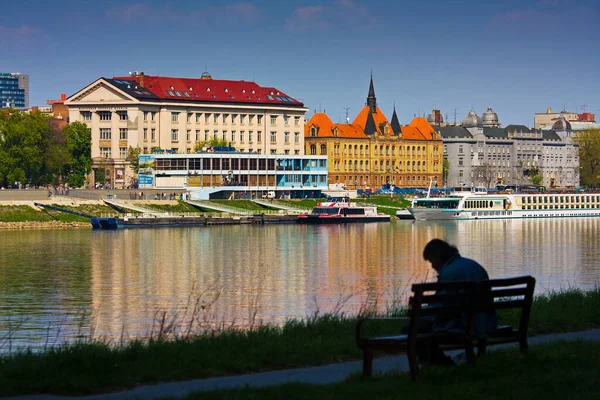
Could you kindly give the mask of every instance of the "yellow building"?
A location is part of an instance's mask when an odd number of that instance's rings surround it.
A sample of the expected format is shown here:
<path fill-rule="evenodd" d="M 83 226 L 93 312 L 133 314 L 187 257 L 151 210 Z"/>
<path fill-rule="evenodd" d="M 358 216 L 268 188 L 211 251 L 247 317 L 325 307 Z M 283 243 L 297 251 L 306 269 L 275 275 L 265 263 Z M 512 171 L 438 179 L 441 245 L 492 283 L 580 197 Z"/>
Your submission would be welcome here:
<path fill-rule="evenodd" d="M 367 104 L 350 124 L 336 124 L 324 113 L 315 113 L 305 125 L 305 154 L 328 156 L 328 166 L 329 184 L 344 184 L 349 188 L 380 187 L 385 184 L 391 184 L 401 187 L 427 187 L 430 182 L 442 184 L 442 168 L 443 146 L 441 138 L 424 118 L 414 118 L 408 126 L 400 125 L 394 108 L 391 124 L 377 105 L 371 76 Z"/>

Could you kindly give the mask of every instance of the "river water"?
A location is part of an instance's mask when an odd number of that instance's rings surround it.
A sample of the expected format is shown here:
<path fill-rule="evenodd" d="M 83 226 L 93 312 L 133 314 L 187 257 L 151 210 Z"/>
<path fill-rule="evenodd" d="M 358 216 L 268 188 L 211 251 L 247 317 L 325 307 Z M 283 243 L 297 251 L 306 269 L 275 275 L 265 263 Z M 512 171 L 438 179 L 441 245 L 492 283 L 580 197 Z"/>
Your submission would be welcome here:
<path fill-rule="evenodd" d="M 336 226 L 272 225 L 215 226 L 191 228 L 134 229 L 117 231 L 53 230 L 0 231 L 0 353 L 21 347 L 42 348 L 73 340 L 78 336 L 118 340 L 158 333 L 162 325 L 163 333 L 197 331 L 208 328 L 247 327 L 260 323 L 283 323 L 287 320 L 331 312 L 355 313 L 366 308 L 383 311 L 406 301 L 412 283 L 435 279 L 435 275 L 421 256 L 424 245 L 432 238 L 439 237 L 457 245 L 462 254 L 480 261 L 493 278 L 530 274 L 537 278 L 536 292 L 540 294 L 572 287 L 587 289 L 597 287 L 600 277 L 600 218 L 569 219 L 448 221 L 444 222 L 410 221 Z"/>

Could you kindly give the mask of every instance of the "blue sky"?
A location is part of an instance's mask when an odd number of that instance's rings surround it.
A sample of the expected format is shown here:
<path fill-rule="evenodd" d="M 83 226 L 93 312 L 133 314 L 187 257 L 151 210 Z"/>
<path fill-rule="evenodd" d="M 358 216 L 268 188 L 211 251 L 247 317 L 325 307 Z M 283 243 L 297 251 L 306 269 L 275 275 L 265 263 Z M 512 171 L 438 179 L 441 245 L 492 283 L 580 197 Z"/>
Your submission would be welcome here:
<path fill-rule="evenodd" d="M 59 98 L 60 93 L 72 94 L 101 76 L 126 75 L 129 70 L 171 76 L 199 77 L 206 67 L 215 79 L 255 80 L 259 85 L 275 87 L 304 102 L 309 109 L 308 118 L 317 110 L 325 110 L 335 122 L 344 120 L 346 106 L 352 120 L 365 103 L 372 70 L 378 104 L 390 119 L 394 102 L 401 123 L 408 124 L 413 116 L 431 112 L 437 106 L 451 122 L 457 109 L 457 120 L 462 120 L 473 106 L 479 115 L 490 105 L 497 112 L 502 124 L 518 123 L 532 125 L 534 112 L 544 112 L 547 107 L 582 112 L 583 106 L 600 116 L 600 2 L 588 0 L 417 1 L 351 0 L 290 1 L 265 0 L 245 1 L 155 1 L 133 0 L 111 1 L 44 1 L 2 3 L 0 10 L 0 72 L 21 72 L 30 74 L 30 105 L 44 105 L 47 99 Z"/>

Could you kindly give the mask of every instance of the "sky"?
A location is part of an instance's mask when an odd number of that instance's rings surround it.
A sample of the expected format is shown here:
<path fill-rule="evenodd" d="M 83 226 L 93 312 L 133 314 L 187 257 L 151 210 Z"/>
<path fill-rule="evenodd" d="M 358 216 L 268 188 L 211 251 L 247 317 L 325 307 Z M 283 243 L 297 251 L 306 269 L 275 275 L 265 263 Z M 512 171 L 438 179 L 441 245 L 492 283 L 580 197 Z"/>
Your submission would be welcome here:
<path fill-rule="evenodd" d="M 347 110 L 351 121 L 365 104 L 372 72 L 378 105 L 390 120 L 394 105 L 401 123 L 408 124 L 413 117 L 425 115 L 436 107 L 448 121 L 461 121 L 472 108 L 480 115 L 490 106 L 497 112 L 502 125 L 517 124 L 533 125 L 534 114 L 550 107 L 555 111 L 593 112 L 600 116 L 600 2 L 592 0 L 505 0 L 499 1 L 435 0 L 334 0 L 302 1 L 286 0 L 208 1 L 108 0 L 46 1 L 31 0 L 27 2 L 3 2 L 0 6 L 0 72 L 22 72 L 30 75 L 30 105 L 45 106 L 46 100 L 60 98 L 61 93 L 72 95 L 100 77 L 124 76 L 130 71 L 142 71 L 148 75 L 198 77 L 207 70 L 214 79 L 253 80 L 261 86 L 274 87 L 305 103 L 308 119 L 316 111 L 325 111 L 334 122 L 344 122 Z"/>

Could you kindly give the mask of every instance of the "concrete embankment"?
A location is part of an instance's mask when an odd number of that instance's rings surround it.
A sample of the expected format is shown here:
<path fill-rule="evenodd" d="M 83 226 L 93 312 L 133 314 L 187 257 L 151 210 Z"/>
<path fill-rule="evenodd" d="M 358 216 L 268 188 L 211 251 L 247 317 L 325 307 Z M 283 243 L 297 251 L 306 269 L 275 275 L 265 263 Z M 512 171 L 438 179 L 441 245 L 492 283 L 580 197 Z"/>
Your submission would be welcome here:
<path fill-rule="evenodd" d="M 91 224 L 86 222 L 81 222 L 53 221 L 24 221 L 20 222 L 0 222 L 0 230 L 10 230 L 33 229 L 51 229 L 74 228 L 91 228 Z"/>

